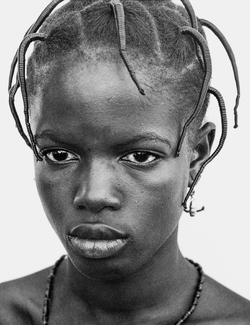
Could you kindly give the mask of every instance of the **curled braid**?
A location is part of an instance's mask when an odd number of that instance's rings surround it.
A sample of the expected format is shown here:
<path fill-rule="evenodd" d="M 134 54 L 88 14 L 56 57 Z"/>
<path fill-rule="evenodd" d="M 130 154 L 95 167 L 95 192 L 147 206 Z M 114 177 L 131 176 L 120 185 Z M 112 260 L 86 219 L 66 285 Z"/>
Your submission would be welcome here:
<path fill-rule="evenodd" d="M 40 27 L 46 19 L 59 3 L 60 3 L 64 0 L 53 0 L 44 10 L 40 15 L 34 24 L 30 27 L 26 33 L 22 42 L 18 50 L 15 55 L 11 65 L 8 88 L 9 92 L 9 102 L 10 108 L 18 130 L 20 134 L 23 138 L 28 146 L 31 147 L 37 159 L 41 161 L 42 159 L 38 153 L 36 147 L 34 137 L 30 125 L 29 118 L 27 92 L 25 77 L 25 55 L 31 42 L 38 40 L 43 41 L 45 40 L 45 34 L 35 34 Z M 23 130 L 21 123 L 16 110 L 15 103 L 15 96 L 17 91 L 21 86 L 22 98 L 23 96 L 24 107 L 25 121 L 28 133 L 30 140 L 27 136 Z M 13 86 L 12 85 L 15 69 L 18 63 L 18 71 L 16 80 L 16 84 Z"/>
<path fill-rule="evenodd" d="M 19 87 L 19 83 L 17 81 L 16 84 L 10 89 L 9 94 L 9 104 L 11 111 L 12 114 L 16 123 L 16 126 L 20 134 L 25 141 L 28 146 L 31 147 L 31 144 L 28 138 L 24 132 L 18 115 L 15 106 L 15 96 L 17 91 Z"/>
<path fill-rule="evenodd" d="M 200 178 L 205 168 L 219 153 L 223 147 L 224 144 L 227 136 L 227 126 L 228 128 L 226 109 L 225 103 L 223 97 L 218 90 L 210 86 L 208 90 L 210 94 L 214 95 L 218 102 L 220 110 L 221 120 L 222 132 L 221 137 L 219 143 L 217 147 L 211 156 L 203 163 L 194 180 L 184 200 L 183 205 L 184 209 L 187 209 L 187 202 Z"/>
<path fill-rule="evenodd" d="M 50 14 L 63 0 L 53 0 L 43 11 L 38 18 L 34 24 L 29 28 L 24 37 L 25 37 L 29 34 L 37 32 L 37 31 Z M 11 65 L 8 90 L 9 89 L 10 90 L 12 83 L 15 67 L 17 63 L 17 60 L 18 50 L 14 57 L 13 61 Z"/>
<path fill-rule="evenodd" d="M 124 10 L 123 6 L 119 0 L 111 0 L 111 5 L 113 9 L 116 22 L 117 33 L 119 38 L 120 48 L 120 54 L 129 72 L 132 79 L 137 87 L 139 91 L 142 95 L 146 95 L 144 89 L 142 89 L 134 71 L 131 66 L 128 59 L 126 51 L 126 43 L 125 22 L 125 17 Z"/>
<path fill-rule="evenodd" d="M 196 16 L 193 8 L 189 0 L 181 0 L 185 8 L 189 15 L 191 23 L 192 28 L 193 28 L 198 31 L 199 31 L 198 24 L 198 20 Z M 204 64 L 199 52 L 199 46 L 196 42 L 196 53 L 200 63 L 201 66 L 204 70 Z"/>
<path fill-rule="evenodd" d="M 227 134 L 227 119 L 225 103 L 223 98 L 219 91 L 214 88 L 209 87 L 212 71 L 211 57 L 209 51 L 206 41 L 202 38 L 200 33 L 194 32 L 198 30 L 198 21 L 194 11 L 189 1 L 190 0 L 181 0 L 190 17 L 192 28 L 182 28 L 181 32 L 184 34 L 188 34 L 196 39 L 196 53 L 202 67 L 202 61 L 199 54 L 199 49 L 197 43 L 200 45 L 203 55 L 205 66 L 205 75 L 198 103 L 194 112 L 186 122 L 183 128 L 182 133 L 177 148 L 176 156 L 179 157 L 181 149 L 188 127 L 199 113 L 204 103 L 207 93 L 208 92 L 215 96 L 219 104 L 222 128 L 222 134 L 218 146 L 211 156 L 203 163 L 194 180 L 184 200 L 183 205 L 184 209 L 187 209 L 187 202 L 200 178 L 202 173 L 207 165 L 209 163 L 219 154 L 225 142 Z M 238 128 L 238 114 L 237 110 L 239 105 L 240 95 L 240 87 L 238 70 L 235 57 L 231 47 L 225 37 L 215 25 L 208 21 L 203 19 L 199 19 L 200 24 L 209 28 L 219 39 L 226 50 L 232 65 L 237 89 L 237 95 L 234 109 L 235 123 L 234 128 Z"/>
<path fill-rule="evenodd" d="M 40 156 L 37 151 L 33 134 L 31 128 L 29 120 L 29 107 L 27 90 L 25 78 L 25 55 L 28 48 L 31 42 L 38 40 L 43 42 L 46 38 L 45 34 L 39 33 L 35 33 L 33 34 L 28 34 L 23 40 L 19 48 L 18 53 L 18 77 L 22 95 L 24 105 L 24 109 L 25 121 L 27 129 L 30 139 L 32 148 L 34 152 L 36 157 L 38 160 L 42 160 Z"/>
<path fill-rule="evenodd" d="M 198 21 L 193 8 L 189 0 L 181 0 L 181 1 L 183 4 L 185 8 L 189 15 L 191 22 L 191 24 L 192 28 L 196 29 L 198 32 Z"/>
<path fill-rule="evenodd" d="M 198 103 L 197 104 L 195 110 L 188 120 L 186 122 L 183 128 L 181 136 L 177 147 L 176 156 L 178 157 L 180 154 L 181 148 L 186 134 L 189 126 L 194 120 L 197 116 L 202 108 L 206 98 L 208 89 L 210 83 L 212 72 L 212 65 L 210 53 L 207 43 L 201 34 L 196 30 L 190 27 L 185 27 L 181 29 L 181 33 L 185 35 L 189 35 L 195 39 L 198 43 L 202 49 L 205 66 L 205 71 L 206 71 L 201 90 Z"/>
<path fill-rule="evenodd" d="M 18 49 L 15 55 L 11 64 L 11 66 L 9 76 L 8 90 L 10 91 L 11 87 L 12 87 L 12 83 L 15 70 L 18 60 Z M 29 33 L 32 27 L 32 25 L 25 34 L 24 37 L 26 37 Z M 18 77 L 17 75 L 17 77 L 16 84 L 17 84 L 19 88 Z"/>
<path fill-rule="evenodd" d="M 234 76 L 236 84 L 237 92 L 236 100 L 234 109 L 235 123 L 234 128 L 238 128 L 238 114 L 237 110 L 239 105 L 240 95 L 240 86 L 238 70 L 235 57 L 232 49 L 230 45 L 223 34 L 222 33 L 214 24 L 204 19 L 199 19 L 200 23 L 204 26 L 208 27 L 219 39 L 227 52 L 233 68 Z"/>

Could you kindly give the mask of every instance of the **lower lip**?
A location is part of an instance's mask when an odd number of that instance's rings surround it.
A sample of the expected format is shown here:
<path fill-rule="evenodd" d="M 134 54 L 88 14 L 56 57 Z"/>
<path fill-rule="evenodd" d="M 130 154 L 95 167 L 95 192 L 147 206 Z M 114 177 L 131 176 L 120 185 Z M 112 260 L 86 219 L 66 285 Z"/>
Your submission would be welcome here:
<path fill-rule="evenodd" d="M 111 257 L 118 254 L 127 245 L 128 241 L 128 239 L 105 240 L 98 240 L 84 239 L 77 237 L 69 236 L 69 240 L 74 250 L 82 255 L 83 257 L 95 259 L 99 259 Z"/>

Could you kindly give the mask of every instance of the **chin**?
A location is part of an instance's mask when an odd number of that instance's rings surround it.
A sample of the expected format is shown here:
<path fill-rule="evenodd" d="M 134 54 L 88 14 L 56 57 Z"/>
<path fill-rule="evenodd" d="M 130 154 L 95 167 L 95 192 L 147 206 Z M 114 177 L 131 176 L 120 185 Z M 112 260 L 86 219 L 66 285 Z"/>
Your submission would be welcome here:
<path fill-rule="evenodd" d="M 137 258 L 136 262 L 132 257 L 125 256 L 120 255 L 109 258 L 97 259 L 86 258 L 81 256 L 78 256 L 73 253 L 68 252 L 68 255 L 73 267 L 77 271 L 85 277 L 93 280 L 108 281 L 112 281 L 124 279 L 129 277 L 137 272 L 142 267 L 139 262 Z"/>
<path fill-rule="evenodd" d="M 114 281 L 123 279 L 128 277 L 132 275 L 132 274 L 136 271 L 131 268 L 127 267 L 122 263 L 111 261 L 104 260 L 92 261 L 80 261 L 82 262 L 71 260 L 72 263 L 76 270 L 81 273 L 84 277 L 94 280 L 105 281 Z"/>

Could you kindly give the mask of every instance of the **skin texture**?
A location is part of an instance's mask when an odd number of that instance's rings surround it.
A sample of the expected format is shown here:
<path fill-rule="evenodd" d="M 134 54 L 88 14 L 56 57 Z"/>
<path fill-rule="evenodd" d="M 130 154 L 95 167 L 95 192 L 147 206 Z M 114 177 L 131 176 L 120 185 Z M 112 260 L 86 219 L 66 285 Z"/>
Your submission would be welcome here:
<path fill-rule="evenodd" d="M 182 209 L 181 205 L 188 179 L 188 155 L 184 153 L 181 159 L 173 159 L 178 127 L 170 128 L 175 122 L 170 115 L 165 113 L 165 107 L 169 103 L 155 104 L 154 111 L 146 99 L 142 98 L 128 78 L 119 80 L 115 71 L 116 67 L 107 67 L 99 64 L 96 68 L 86 69 L 80 65 L 61 72 L 55 73 L 51 83 L 57 83 L 56 87 L 44 89 L 41 105 L 34 111 L 33 124 L 39 149 L 43 152 L 54 147 L 69 151 L 71 160 L 66 165 L 54 165 L 48 160 L 36 165 L 36 179 L 38 190 L 48 217 L 76 266 L 85 275 L 95 278 L 118 278 L 126 276 L 140 268 L 161 248 L 169 237 L 175 232 Z M 66 237 L 70 230 L 82 223 L 102 223 L 126 233 L 131 240 L 123 254 L 115 259 L 104 261 L 105 265 L 92 265 L 92 261 L 84 261 L 73 253 Z M 143 151 L 148 152 L 150 164 L 137 164 L 132 152 Z M 153 139 L 147 134 L 155 134 L 164 139 L 165 143 Z M 120 73 L 128 77 L 122 68 Z M 47 109 L 53 106 L 53 110 Z M 53 136 L 47 134 L 53 132 Z M 86 75 L 90 76 L 87 80 Z"/>
<path fill-rule="evenodd" d="M 198 279 L 196 270 L 184 259 L 179 250 L 177 241 L 178 225 L 182 210 L 182 202 L 188 187 L 203 161 L 209 156 L 214 134 L 214 125 L 208 122 L 198 132 L 191 148 L 186 140 L 180 157 L 175 159 L 175 152 L 181 128 L 181 120 L 176 118 L 169 95 L 157 96 L 151 92 L 150 78 L 145 73 L 137 74 L 149 96 L 141 97 L 123 65 L 100 62 L 86 65 L 75 61 L 66 60 L 56 65 L 50 79 L 32 100 L 31 114 L 32 128 L 35 135 L 40 153 L 44 156 L 43 162 L 35 162 L 36 183 L 47 217 L 66 249 L 69 257 L 60 267 L 55 282 L 50 324 L 139 324 L 173 324 L 180 319 L 190 306 Z M 0 323 L 5 324 L 39 324 L 48 269 L 31 276 L 1 286 Z M 250 310 L 249 303 L 206 276 L 203 295 L 196 311 L 187 324 L 249 324 Z M 96 259 L 84 257 L 73 249 L 68 236 L 72 229 L 82 224 L 103 225 L 114 228 L 126 234 L 128 241 L 125 248 L 112 257 Z M 20 320 L 15 321 L 15 314 Z"/>

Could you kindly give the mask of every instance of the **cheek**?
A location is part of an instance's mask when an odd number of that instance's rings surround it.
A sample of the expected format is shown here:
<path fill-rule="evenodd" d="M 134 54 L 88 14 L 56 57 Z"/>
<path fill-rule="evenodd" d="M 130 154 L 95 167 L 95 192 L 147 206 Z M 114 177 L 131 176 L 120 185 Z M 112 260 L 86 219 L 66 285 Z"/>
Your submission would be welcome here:
<path fill-rule="evenodd" d="M 175 159 L 173 159 L 161 167 L 149 172 L 132 170 L 122 171 L 119 177 L 120 189 L 123 201 L 121 210 L 117 212 L 116 222 L 130 231 L 139 239 L 151 238 L 157 232 L 159 240 L 169 235 L 177 225 L 182 211 L 182 202 L 185 192 L 187 180 L 185 167 Z M 72 224 L 78 220 L 79 215 L 74 206 L 74 196 L 77 192 L 76 183 L 76 174 L 73 170 L 66 168 L 65 170 L 55 171 L 44 163 L 37 163 L 35 167 L 36 183 L 37 187 L 46 215 L 57 234 L 61 237 Z M 110 222 L 109 219 L 104 221 Z"/>
<path fill-rule="evenodd" d="M 183 165 L 176 164 L 176 160 L 174 163 L 168 165 L 168 168 L 158 169 L 154 173 L 144 174 L 136 179 L 136 183 L 131 187 L 131 191 L 129 195 L 131 204 L 130 209 L 136 212 L 131 214 L 135 217 L 131 222 L 136 222 L 136 227 L 138 227 L 138 232 L 150 236 L 153 232 L 157 232 L 159 236 L 166 237 L 173 231 L 178 223 L 183 210 L 182 205 L 183 199 L 186 191 L 188 179 L 186 169 Z"/>
<path fill-rule="evenodd" d="M 62 227 L 62 223 L 63 217 L 67 208 L 72 202 L 72 196 L 70 193 L 71 189 L 70 182 L 64 177 L 62 177 L 62 173 L 51 172 L 47 170 L 47 168 L 43 166 L 43 163 L 37 163 L 35 170 L 35 176 L 36 184 L 41 201 L 43 205 L 44 210 L 49 220 L 56 232 Z"/>
<path fill-rule="evenodd" d="M 164 206 L 169 208 L 177 209 L 175 208 L 181 207 L 184 194 L 186 190 L 188 179 L 188 175 L 186 165 L 182 164 L 181 162 L 174 158 L 172 159 L 161 168 L 156 168 L 156 170 L 152 172 L 143 174 L 141 176 L 136 177 L 137 187 L 140 187 L 142 194 L 145 194 L 145 199 L 150 202 L 153 201 L 160 209 Z"/>

